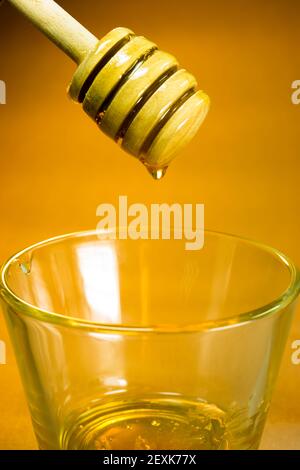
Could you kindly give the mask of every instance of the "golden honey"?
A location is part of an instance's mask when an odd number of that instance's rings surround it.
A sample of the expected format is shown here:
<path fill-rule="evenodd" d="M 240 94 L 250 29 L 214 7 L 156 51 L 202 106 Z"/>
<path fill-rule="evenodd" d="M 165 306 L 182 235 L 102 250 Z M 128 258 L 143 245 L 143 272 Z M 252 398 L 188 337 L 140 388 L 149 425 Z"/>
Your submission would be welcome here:
<path fill-rule="evenodd" d="M 261 412 L 254 418 L 245 421 L 245 415 L 242 411 L 234 410 L 227 412 L 215 405 L 201 400 L 190 399 L 174 394 L 158 394 L 154 396 L 145 396 L 133 395 L 125 392 L 108 395 L 107 401 L 102 399 L 100 404 L 91 406 L 87 404 L 82 412 L 76 412 L 66 419 L 61 435 L 61 448 L 65 449 L 90 450 L 209 450 L 254 449 L 258 446 L 266 413 Z"/>

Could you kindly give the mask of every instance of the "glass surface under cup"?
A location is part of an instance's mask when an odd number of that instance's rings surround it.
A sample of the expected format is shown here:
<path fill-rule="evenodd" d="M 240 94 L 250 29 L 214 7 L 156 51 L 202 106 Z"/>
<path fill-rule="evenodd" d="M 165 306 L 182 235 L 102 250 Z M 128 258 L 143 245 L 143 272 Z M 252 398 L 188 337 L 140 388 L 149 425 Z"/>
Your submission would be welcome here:
<path fill-rule="evenodd" d="M 3 266 L 1 276 L 1 295 L 6 317 L 23 381 L 39 446 L 44 449 L 254 449 L 258 447 L 299 289 L 299 277 L 296 268 L 284 255 L 268 247 L 229 235 L 206 232 L 204 248 L 199 251 L 185 251 L 183 240 L 120 240 L 100 239 L 96 232 L 84 232 L 56 238 L 33 246 L 14 256 Z"/>

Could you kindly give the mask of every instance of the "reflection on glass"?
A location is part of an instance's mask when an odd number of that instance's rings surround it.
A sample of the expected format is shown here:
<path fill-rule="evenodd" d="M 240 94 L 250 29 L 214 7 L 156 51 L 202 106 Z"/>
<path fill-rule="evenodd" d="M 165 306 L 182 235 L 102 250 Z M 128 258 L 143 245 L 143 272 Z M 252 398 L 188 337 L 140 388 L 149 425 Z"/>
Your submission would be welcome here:
<path fill-rule="evenodd" d="M 100 321 L 104 323 L 121 323 L 119 289 L 118 263 L 113 245 L 95 243 L 97 244 L 91 244 L 80 246 L 77 251 L 78 261 L 83 284 L 83 290 L 85 293 L 86 300 L 91 310 L 91 319 L 95 321 Z"/>

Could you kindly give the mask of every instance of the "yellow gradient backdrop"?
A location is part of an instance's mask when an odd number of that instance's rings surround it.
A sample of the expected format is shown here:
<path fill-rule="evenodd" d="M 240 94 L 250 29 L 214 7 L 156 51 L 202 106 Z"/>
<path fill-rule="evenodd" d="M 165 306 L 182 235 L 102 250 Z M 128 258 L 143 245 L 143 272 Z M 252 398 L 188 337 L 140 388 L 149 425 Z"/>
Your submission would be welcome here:
<path fill-rule="evenodd" d="M 291 103 L 291 83 L 300 77 L 300 3 L 292 0 L 217 1 L 115 0 L 110 2 L 91 0 L 66 0 L 59 3 L 99 37 L 116 26 L 125 26 L 157 43 L 161 49 L 173 53 L 185 68 L 196 75 L 200 87 L 210 95 L 212 104 L 207 120 L 193 142 L 174 162 L 163 181 L 155 183 L 138 162 L 121 151 L 115 144 L 102 134 L 84 113 L 66 97 L 66 88 L 75 69 L 75 65 L 6 3 L 0 7 L 0 79 L 7 83 L 7 104 L 0 107 L 0 261 L 26 245 L 57 234 L 96 227 L 96 208 L 101 202 L 116 203 L 119 195 L 128 195 L 128 202 L 205 203 L 207 228 L 230 232 L 257 239 L 281 249 L 300 265 L 299 177 L 300 167 L 300 105 L 296 106 Z M 291 342 L 300 338 L 300 322 L 298 313 L 290 336 L 263 443 L 263 448 L 287 448 L 300 449 L 300 409 L 299 405 L 300 367 L 291 364 Z M 29 417 L 15 362 L 2 316 L 0 322 L 0 338 L 7 342 L 7 365 L 0 367 L 0 449 L 36 448 Z"/>

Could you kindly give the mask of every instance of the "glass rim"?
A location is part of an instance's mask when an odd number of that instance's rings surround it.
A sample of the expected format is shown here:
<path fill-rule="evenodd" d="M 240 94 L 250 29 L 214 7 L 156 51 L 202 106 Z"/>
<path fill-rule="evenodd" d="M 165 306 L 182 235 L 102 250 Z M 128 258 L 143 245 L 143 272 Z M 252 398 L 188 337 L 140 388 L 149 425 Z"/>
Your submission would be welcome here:
<path fill-rule="evenodd" d="M 2 265 L 0 271 L 0 295 L 3 301 L 13 307 L 18 309 L 20 313 L 45 323 L 52 323 L 62 326 L 83 329 L 93 332 L 99 332 L 113 334 L 165 333 L 176 333 L 197 332 L 222 329 L 236 327 L 266 317 L 272 316 L 293 302 L 297 297 L 300 292 L 300 274 L 295 264 L 284 254 L 279 250 L 268 245 L 245 237 L 224 232 L 203 229 L 205 235 L 206 234 L 232 239 L 253 246 L 274 256 L 288 269 L 290 276 L 290 281 L 287 287 L 282 294 L 272 301 L 260 307 L 232 316 L 218 320 L 205 321 L 188 325 L 153 325 L 145 326 L 121 324 L 111 324 L 92 321 L 58 313 L 32 305 L 15 294 L 6 281 L 6 275 L 12 263 L 25 254 L 31 251 L 50 244 L 73 238 L 82 238 L 105 233 L 110 234 L 112 230 L 99 230 L 94 230 L 78 231 L 52 237 L 33 244 L 17 252 L 9 257 Z"/>

